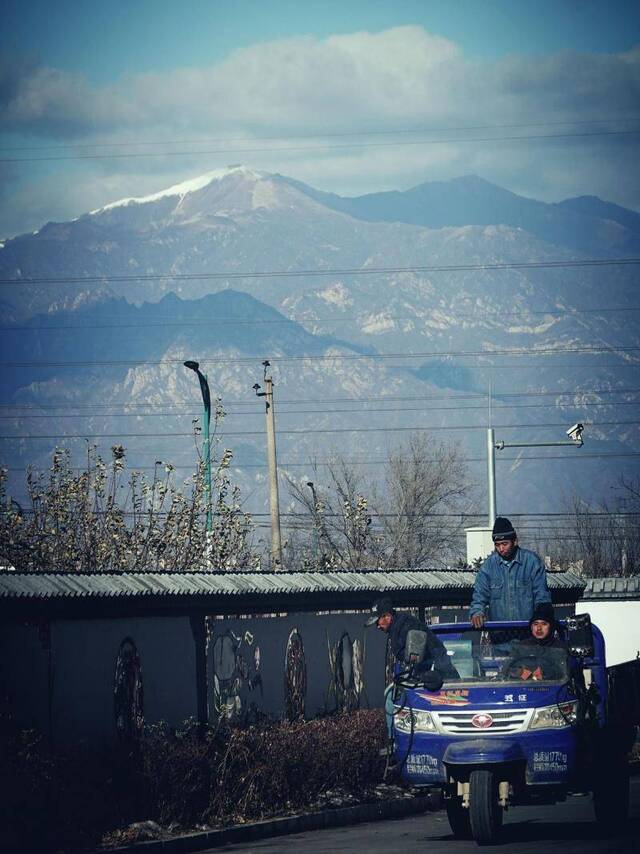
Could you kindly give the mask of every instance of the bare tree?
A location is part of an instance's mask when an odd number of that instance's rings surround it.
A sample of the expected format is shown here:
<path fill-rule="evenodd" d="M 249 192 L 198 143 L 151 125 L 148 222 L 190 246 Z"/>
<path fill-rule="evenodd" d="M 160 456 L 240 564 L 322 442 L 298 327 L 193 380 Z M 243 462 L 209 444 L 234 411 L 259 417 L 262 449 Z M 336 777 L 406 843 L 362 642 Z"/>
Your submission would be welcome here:
<path fill-rule="evenodd" d="M 388 565 L 409 568 L 422 566 L 427 563 L 446 562 L 451 559 L 451 542 L 461 532 L 462 520 L 460 515 L 462 504 L 468 492 L 467 470 L 456 445 L 434 442 L 424 435 L 413 434 L 408 441 L 390 454 L 385 473 L 386 487 L 384 494 L 374 501 L 380 509 L 380 521 Z"/>
<path fill-rule="evenodd" d="M 310 546 L 302 554 L 302 565 L 315 564 L 323 568 L 341 567 L 354 569 L 367 567 L 376 551 L 375 543 L 370 533 L 371 519 L 368 502 L 365 496 L 367 486 L 357 472 L 343 459 L 337 456 L 326 469 L 326 485 L 312 483 L 298 484 L 289 477 L 288 482 L 291 495 L 306 516 L 304 528 L 312 533 Z M 318 469 L 314 464 L 314 477 L 319 478 Z M 298 543 L 297 554 L 302 552 Z"/>
<path fill-rule="evenodd" d="M 314 466 L 315 483 L 304 485 L 289 479 L 290 493 L 303 514 L 304 530 L 307 535 L 307 562 L 324 567 L 363 568 L 369 566 L 389 568 L 414 568 L 428 565 L 449 563 L 458 553 L 452 543 L 461 531 L 463 506 L 469 491 L 466 468 L 456 445 L 434 442 L 428 436 L 415 435 L 391 452 L 378 483 L 367 480 L 341 457 L 336 457 L 321 476 Z"/>
<path fill-rule="evenodd" d="M 589 504 L 577 496 L 573 496 L 569 504 L 570 520 L 566 530 L 556 538 L 554 547 L 549 549 L 555 562 L 564 566 L 572 566 L 587 577 L 630 576 L 640 573 L 640 478 L 630 479 L 623 476 L 614 488 L 615 493 L 612 502 L 602 502 L 596 505 Z"/>

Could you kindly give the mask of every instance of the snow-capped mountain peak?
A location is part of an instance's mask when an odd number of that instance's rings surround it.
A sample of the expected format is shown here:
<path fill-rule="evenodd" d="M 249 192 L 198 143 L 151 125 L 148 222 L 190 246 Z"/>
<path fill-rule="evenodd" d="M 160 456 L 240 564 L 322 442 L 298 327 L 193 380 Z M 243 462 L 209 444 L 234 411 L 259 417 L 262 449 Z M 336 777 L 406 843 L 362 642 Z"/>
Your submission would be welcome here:
<path fill-rule="evenodd" d="M 268 177 L 268 173 L 250 169 L 241 165 L 233 165 L 208 172 L 152 194 L 140 197 L 128 197 L 110 203 L 97 209 L 90 211 L 90 215 L 95 215 L 117 208 L 132 205 L 140 205 L 157 201 L 166 197 L 177 197 L 181 199 L 186 195 L 203 189 L 213 183 L 234 175 L 255 181 Z"/>

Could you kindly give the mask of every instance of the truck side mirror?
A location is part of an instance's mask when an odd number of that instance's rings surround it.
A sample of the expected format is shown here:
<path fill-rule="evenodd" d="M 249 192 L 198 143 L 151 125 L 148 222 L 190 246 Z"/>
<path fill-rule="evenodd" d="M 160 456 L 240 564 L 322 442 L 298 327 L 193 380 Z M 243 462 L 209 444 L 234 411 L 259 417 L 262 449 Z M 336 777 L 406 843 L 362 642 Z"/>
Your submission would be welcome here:
<path fill-rule="evenodd" d="M 594 642 L 591 622 L 589 613 L 585 613 L 566 618 L 568 648 L 571 655 L 581 658 L 586 658 L 593 657 L 594 653 Z"/>
<path fill-rule="evenodd" d="M 427 646 L 427 633 L 419 629 L 410 629 L 407 633 L 405 645 L 404 658 L 404 663 L 412 667 L 419 663 L 424 659 Z"/>

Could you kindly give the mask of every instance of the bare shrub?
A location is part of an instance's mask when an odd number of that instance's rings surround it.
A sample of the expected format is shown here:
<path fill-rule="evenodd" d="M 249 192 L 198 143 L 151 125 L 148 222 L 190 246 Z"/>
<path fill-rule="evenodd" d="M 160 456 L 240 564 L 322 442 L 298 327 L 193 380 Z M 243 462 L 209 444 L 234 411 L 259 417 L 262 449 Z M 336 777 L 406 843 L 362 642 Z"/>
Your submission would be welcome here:
<path fill-rule="evenodd" d="M 196 569 L 244 568 L 255 563 L 250 544 L 252 526 L 250 516 L 243 512 L 238 489 L 231 484 L 228 473 L 233 454 L 228 448 L 213 462 L 212 531 L 206 529 L 205 461 L 201 458 L 194 475 L 178 488 L 173 465 L 157 460 L 151 478 L 135 470 L 125 477 L 126 451 L 122 445 L 113 445 L 109 463 L 102 459 L 96 446 L 87 444 L 85 469 L 79 473 L 73 468 L 70 451 L 56 448 L 48 475 L 28 469 L 27 484 L 30 507 L 23 508 L 12 505 L 0 514 L 0 558 L 20 570 L 79 572 L 102 571 L 131 571 L 147 569 L 182 571 Z M 0 505 L 6 507 L 6 469 L 0 469 Z"/>
<path fill-rule="evenodd" d="M 286 722 L 246 728 L 204 729 L 191 720 L 176 730 L 164 724 L 151 725 L 135 750 L 97 753 L 81 747 L 53 753 L 35 733 L 20 733 L 4 743 L 0 776 L 6 794 L 0 805 L 0 849 L 5 850 L 69 850 L 92 846 L 106 835 L 115 844 L 127 842 L 127 826 L 134 822 L 153 820 L 165 828 L 177 824 L 185 830 L 201 825 L 222 826 L 313 808 L 326 790 L 338 790 L 364 801 L 381 780 L 384 764 L 378 753 L 386 738 L 383 710 L 367 710 L 310 721 Z"/>

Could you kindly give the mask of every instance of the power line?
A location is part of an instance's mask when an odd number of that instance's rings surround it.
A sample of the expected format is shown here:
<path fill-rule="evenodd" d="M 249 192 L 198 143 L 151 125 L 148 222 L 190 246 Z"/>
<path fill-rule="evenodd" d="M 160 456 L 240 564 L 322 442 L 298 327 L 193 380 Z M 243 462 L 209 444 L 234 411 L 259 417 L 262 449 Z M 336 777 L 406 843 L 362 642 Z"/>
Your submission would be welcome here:
<path fill-rule="evenodd" d="M 435 406 L 426 404 L 420 407 L 405 406 L 397 407 L 354 409 L 327 409 L 329 408 L 300 410 L 278 408 L 278 416 L 293 415 L 328 415 L 344 414 L 365 415 L 424 411 L 448 411 L 453 412 L 486 411 L 486 404 L 475 406 Z M 0 420 L 50 419 L 85 418 L 122 418 L 185 417 L 176 411 L 151 412 L 122 412 L 108 411 L 97 413 L 70 413 L 56 414 L 48 413 L 0 415 Z M 592 406 L 605 407 L 640 406 L 640 401 L 616 401 L 607 403 L 600 401 L 588 401 L 579 403 L 560 403 L 546 404 L 547 408 L 577 410 Z M 540 403 L 516 403 L 498 405 L 492 404 L 492 410 L 512 410 L 528 408 L 540 409 Z M 258 409 L 233 412 L 227 409 L 226 414 L 229 418 L 238 417 L 264 417 L 264 409 Z"/>
<path fill-rule="evenodd" d="M 495 350 L 426 351 L 409 353 L 344 353 L 328 355 L 304 355 L 270 356 L 268 360 L 272 363 L 371 360 L 375 361 L 393 359 L 468 357 L 494 357 L 520 355 L 549 355 L 571 353 L 595 354 L 606 353 L 623 353 L 640 351 L 640 346 L 618 346 L 604 345 L 582 346 L 556 346 L 551 345 L 536 347 L 507 347 Z M 183 364 L 183 357 L 154 360 L 150 359 L 126 360 L 28 361 L 2 361 L 0 365 L 9 368 L 121 366 L 134 367 L 144 365 L 162 365 Z M 255 364 L 259 356 L 251 357 L 233 357 L 215 358 L 216 364 Z"/>
<path fill-rule="evenodd" d="M 55 404 L 15 403 L 0 403 L 0 409 L 7 408 L 67 409 L 71 406 L 75 409 L 83 409 L 98 410 L 115 407 L 152 408 L 156 407 L 189 408 L 201 409 L 201 401 L 196 399 L 188 401 L 147 403 L 116 401 L 111 403 L 97 404 L 62 403 Z M 489 392 L 477 392 L 473 393 L 432 395 L 381 395 L 361 397 L 349 397 L 323 398 L 323 403 L 355 403 L 397 401 L 458 400 L 487 399 Z M 640 388 L 603 389 L 591 387 L 587 390 L 560 390 L 517 392 L 502 392 L 492 395 L 493 399 L 529 397 L 572 396 L 582 394 L 599 395 L 640 393 Z M 279 404 L 286 405 L 317 403 L 317 398 L 283 398 Z M 255 406 L 255 400 L 236 400 L 223 401 L 223 406 Z"/>
<path fill-rule="evenodd" d="M 206 327 L 248 325 L 293 325 L 338 323 L 360 321 L 367 323 L 365 315 L 324 318 L 297 318 L 238 320 L 230 318 L 214 319 L 191 318 L 178 321 L 158 321 L 104 324 L 81 324 L 12 326 L 12 325 L 0 326 L 2 332 L 22 332 L 79 329 L 115 329 L 119 330 L 131 328 L 135 329 L 142 328 L 200 326 Z M 525 317 L 531 315 L 554 315 L 560 317 L 587 314 L 640 312 L 640 307 L 632 307 L 580 309 L 556 309 L 531 311 L 524 309 L 519 312 L 500 312 L 500 319 L 507 317 Z M 455 318 L 465 318 L 496 317 L 495 312 L 460 312 L 455 310 Z M 413 321 L 427 319 L 422 316 L 414 314 L 401 316 L 393 315 L 385 315 L 383 320 L 398 321 Z M 430 310 L 431 314 L 447 311 L 443 306 Z"/>
<path fill-rule="evenodd" d="M 376 518 L 394 518 L 401 516 L 408 518 L 418 518 L 431 517 L 471 519 L 486 517 L 486 511 L 458 513 L 453 512 L 441 513 L 443 512 L 411 513 L 377 512 L 371 509 L 367 511 L 366 515 Z M 590 511 L 584 514 L 590 517 L 608 517 L 613 516 L 627 518 L 640 516 L 640 511 L 613 512 L 607 511 Z M 543 513 L 509 514 L 517 518 L 527 518 L 536 517 L 551 518 L 556 517 L 561 518 L 572 517 L 577 514 L 571 512 L 553 512 L 549 513 Z M 296 518 L 306 518 L 310 515 L 309 511 L 291 512 L 283 512 L 281 515 Z M 334 512 L 329 514 L 325 512 L 321 516 L 329 518 L 342 518 L 342 514 Z M 254 516 L 267 516 L 267 513 L 255 513 Z"/>
<path fill-rule="evenodd" d="M 425 146 L 449 144 L 466 144 L 471 143 L 555 140 L 577 138 L 626 136 L 637 135 L 639 130 L 619 130 L 577 131 L 549 134 L 542 133 L 478 137 L 453 137 L 440 139 L 403 140 L 372 142 L 331 143 L 314 145 L 275 146 L 263 147 L 222 148 L 203 150 L 186 150 L 142 152 L 81 154 L 17 157 L 8 157 L 0 158 L 0 163 L 43 162 L 81 160 L 133 159 L 159 157 L 205 156 L 225 154 L 235 155 L 265 153 L 330 151 L 351 149 Z"/>
<path fill-rule="evenodd" d="M 373 519 L 392 518 L 431 518 L 476 519 L 486 517 L 486 512 L 468 513 L 441 513 L 435 512 L 423 513 L 410 513 L 378 512 L 369 509 L 366 515 Z M 640 511 L 632 512 L 608 512 L 590 511 L 579 516 L 596 517 L 636 518 L 640 515 Z M 155 516 L 166 516 L 176 512 L 175 511 L 146 508 L 148 509 L 140 511 L 133 511 L 119 510 L 118 515 L 145 517 L 151 513 Z M 521 517 L 530 518 L 543 517 L 573 518 L 576 514 L 569 512 L 563 513 L 547 513 L 509 514 L 516 518 Z M 281 517 L 302 521 L 311 521 L 309 511 L 299 512 L 281 512 Z M 270 513 L 260 512 L 248 513 L 251 518 L 262 518 L 269 517 Z M 323 518 L 344 518 L 338 513 L 322 513 Z M 94 510 L 91 515 L 106 515 L 114 511 L 102 510 Z M 545 530 L 538 527 L 530 527 L 523 525 L 520 530 Z M 32 514 L 36 512 L 31 508 L 26 508 L 21 511 L 27 514 Z M 245 511 L 238 511 L 237 516 L 243 516 Z M 432 529 L 437 531 L 437 526 L 433 525 Z"/>
<path fill-rule="evenodd" d="M 141 274 L 135 274 L 52 277 L 8 277 L 0 278 L 0 285 L 109 283 L 124 282 L 188 281 L 271 278 L 312 277 L 323 277 L 337 275 L 383 275 L 391 273 L 432 272 L 473 272 L 530 269 L 556 269 L 613 266 L 627 266 L 640 264 L 640 258 L 630 257 L 626 258 L 555 260 L 530 262 L 500 262 L 481 264 L 435 265 L 419 265 L 384 267 L 350 268 L 338 268 L 244 272 L 232 272 Z"/>
<path fill-rule="evenodd" d="M 287 435 L 303 434 L 354 433 L 428 431 L 487 430 L 486 425 L 463 425 L 429 426 L 419 425 L 413 426 L 350 428 L 310 428 L 278 430 L 278 434 Z M 142 438 L 193 437 L 193 432 L 180 432 L 167 431 L 159 433 L 131 433 L 51 434 L 32 434 L 0 435 L 0 440 L 79 439 L 110 438 Z M 566 427 L 564 423 L 543 422 L 539 423 L 493 425 L 495 429 L 503 429 L 507 430 L 529 428 Z M 614 421 L 585 422 L 586 426 L 592 427 L 619 426 L 628 426 L 640 424 L 638 420 Z M 255 431 L 221 431 L 215 434 L 219 437 L 248 435 L 257 436 L 265 435 L 263 430 Z"/>
<path fill-rule="evenodd" d="M 71 148 L 83 148 L 168 145 L 187 145 L 238 142 L 276 141 L 298 139 L 339 138 L 355 136 L 363 136 L 447 132 L 457 132 L 496 129 L 512 129 L 534 127 L 547 127 L 571 125 L 578 126 L 634 122 L 640 121 L 640 117 L 619 117 L 587 120 L 566 120 L 503 124 L 487 124 L 468 126 L 425 127 L 409 128 L 398 128 L 389 130 L 377 129 L 326 133 L 326 132 L 257 137 L 227 137 L 185 140 L 132 140 L 117 142 L 69 143 L 62 145 L 0 147 L 0 151 L 36 151 L 65 150 Z"/>
<path fill-rule="evenodd" d="M 532 454 L 516 457 L 512 456 L 506 457 L 501 455 L 498 460 L 505 463 L 512 462 L 522 463 L 528 461 L 551 460 L 575 461 L 587 459 L 616 458 L 633 458 L 640 457 L 640 452 L 581 452 L 577 455 L 559 454 Z M 336 461 L 328 460 L 313 460 L 305 462 L 280 461 L 279 465 L 280 469 L 295 468 L 303 468 L 307 469 L 334 465 Z M 353 466 L 385 465 L 389 462 L 389 458 L 382 459 L 356 460 L 344 460 L 345 464 Z M 264 469 L 268 467 L 266 463 L 240 463 L 233 461 L 230 465 L 231 470 Z M 45 468 L 33 465 L 29 466 L 4 468 L 7 472 L 16 473 L 31 470 L 35 472 L 44 472 Z M 481 462 L 486 464 L 486 456 L 459 456 L 460 462 Z M 171 465 L 171 470 L 176 471 L 195 471 L 194 465 Z M 129 471 L 148 470 L 156 470 L 156 465 L 132 465 Z M 70 469 L 78 472 L 86 472 L 86 467 L 76 466 Z M 168 464 L 159 460 L 159 466 L 164 466 Z M 436 461 L 435 457 L 427 461 Z M 519 514 L 510 513 L 511 517 Z"/>

